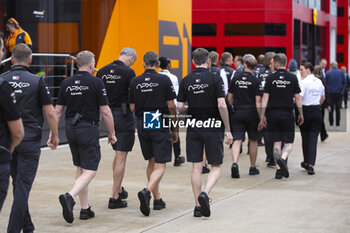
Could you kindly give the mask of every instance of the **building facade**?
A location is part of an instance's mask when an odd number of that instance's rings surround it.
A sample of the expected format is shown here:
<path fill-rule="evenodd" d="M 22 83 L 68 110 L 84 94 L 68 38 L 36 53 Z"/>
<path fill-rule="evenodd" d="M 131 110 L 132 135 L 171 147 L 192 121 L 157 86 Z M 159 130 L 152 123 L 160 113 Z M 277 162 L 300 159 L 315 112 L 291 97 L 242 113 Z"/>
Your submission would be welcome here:
<path fill-rule="evenodd" d="M 205 47 L 211 50 L 215 50 L 220 54 L 225 51 L 231 52 L 235 55 L 242 55 L 246 53 L 251 53 L 257 55 L 270 51 L 287 53 L 288 59 L 295 58 L 300 66 L 301 61 L 309 61 L 314 64 L 318 63 L 321 58 L 325 58 L 329 61 L 338 61 L 339 65 L 343 65 L 348 66 L 349 60 L 349 0 L 248 0 L 244 1 L 234 0 L 193 0 L 192 17 L 193 29 L 193 47 Z"/>

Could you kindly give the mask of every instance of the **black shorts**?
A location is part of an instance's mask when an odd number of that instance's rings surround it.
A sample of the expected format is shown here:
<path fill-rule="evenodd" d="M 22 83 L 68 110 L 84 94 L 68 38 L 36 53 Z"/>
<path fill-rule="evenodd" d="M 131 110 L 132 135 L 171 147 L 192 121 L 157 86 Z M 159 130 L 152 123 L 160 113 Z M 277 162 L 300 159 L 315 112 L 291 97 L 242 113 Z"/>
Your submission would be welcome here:
<path fill-rule="evenodd" d="M 292 110 L 288 111 L 289 110 L 269 110 L 266 114 L 267 122 L 267 126 L 269 137 L 270 138 L 272 142 L 276 142 L 293 143 L 294 141 L 295 132 L 294 119 L 295 121 L 294 115 Z"/>
<path fill-rule="evenodd" d="M 73 126 L 69 120 L 66 123 L 66 134 L 69 145 L 72 155 L 74 165 L 83 168 L 83 169 L 97 171 L 101 156 L 100 150 L 98 125 L 87 122 L 82 121 Z"/>
<path fill-rule="evenodd" d="M 132 112 L 128 111 L 126 115 L 122 114 L 121 110 L 112 110 L 114 121 L 114 126 L 116 134 L 117 142 L 111 146 L 116 151 L 125 151 L 127 152 L 132 151 L 133 146 L 135 141 L 135 118 Z"/>
<path fill-rule="evenodd" d="M 252 140 L 258 140 L 259 136 L 257 128 L 258 128 L 259 121 L 259 117 L 257 112 L 256 109 L 252 109 L 254 110 L 237 110 L 233 113 L 231 115 L 231 125 L 232 133 L 234 140 L 245 140 L 245 132 L 249 133 L 248 134 L 248 138 Z"/>
<path fill-rule="evenodd" d="M 4 163 L 0 163 L 0 211 L 1 211 L 3 204 L 7 195 L 8 188 L 9 184 L 10 170 L 10 162 L 6 162 Z"/>
<path fill-rule="evenodd" d="M 156 163 L 166 163 L 171 161 L 172 153 L 172 143 L 170 133 L 168 129 L 164 129 L 144 130 L 143 127 L 143 121 L 138 119 L 137 125 L 139 142 L 140 142 L 141 149 L 144 159 L 147 160 L 154 158 Z"/>
<path fill-rule="evenodd" d="M 224 129 L 216 129 L 209 131 L 207 129 L 189 128 L 188 127 L 186 137 L 186 147 L 187 161 L 195 163 L 202 162 L 203 160 L 203 150 L 205 147 L 206 157 L 209 164 L 218 165 L 223 163 L 223 158 L 224 154 L 223 151 Z"/>

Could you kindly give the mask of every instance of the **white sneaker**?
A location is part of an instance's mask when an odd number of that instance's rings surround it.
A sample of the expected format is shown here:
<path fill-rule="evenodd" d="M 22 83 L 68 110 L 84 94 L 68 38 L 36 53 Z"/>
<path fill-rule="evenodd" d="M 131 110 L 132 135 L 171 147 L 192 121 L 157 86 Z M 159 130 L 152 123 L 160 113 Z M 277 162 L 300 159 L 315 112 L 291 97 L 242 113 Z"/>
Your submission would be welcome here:
<path fill-rule="evenodd" d="M 336 130 L 339 131 L 341 130 L 340 126 L 336 126 Z"/>
<path fill-rule="evenodd" d="M 333 126 L 329 126 L 329 130 L 334 130 L 334 127 Z"/>

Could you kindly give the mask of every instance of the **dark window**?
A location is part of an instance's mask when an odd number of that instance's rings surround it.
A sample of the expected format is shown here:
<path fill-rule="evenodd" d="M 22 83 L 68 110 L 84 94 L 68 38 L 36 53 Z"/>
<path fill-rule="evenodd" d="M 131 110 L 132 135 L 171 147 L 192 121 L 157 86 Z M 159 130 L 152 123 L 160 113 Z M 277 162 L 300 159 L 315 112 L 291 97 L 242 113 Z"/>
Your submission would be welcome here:
<path fill-rule="evenodd" d="M 344 35 L 340 34 L 338 34 L 337 37 L 337 44 L 344 44 Z"/>
<path fill-rule="evenodd" d="M 337 62 L 342 63 L 344 62 L 344 53 L 337 53 Z"/>
<path fill-rule="evenodd" d="M 266 52 L 285 53 L 286 53 L 286 48 L 282 47 L 225 47 L 224 50 L 225 52 L 229 52 L 233 54 L 233 56 L 239 55 L 242 56 L 249 53 L 254 55 L 256 58 L 261 54 L 265 54 Z"/>
<path fill-rule="evenodd" d="M 344 15 L 344 8 L 342 7 L 338 7 L 337 10 L 337 16 L 339 17 L 343 17 Z"/>
<path fill-rule="evenodd" d="M 224 31 L 225 29 L 224 35 L 227 36 L 265 36 L 263 35 L 270 36 L 285 36 L 286 34 L 286 24 L 282 23 L 230 23 L 226 23 L 224 27 L 225 27 Z"/>
<path fill-rule="evenodd" d="M 192 36 L 216 36 L 216 24 L 192 24 Z"/>

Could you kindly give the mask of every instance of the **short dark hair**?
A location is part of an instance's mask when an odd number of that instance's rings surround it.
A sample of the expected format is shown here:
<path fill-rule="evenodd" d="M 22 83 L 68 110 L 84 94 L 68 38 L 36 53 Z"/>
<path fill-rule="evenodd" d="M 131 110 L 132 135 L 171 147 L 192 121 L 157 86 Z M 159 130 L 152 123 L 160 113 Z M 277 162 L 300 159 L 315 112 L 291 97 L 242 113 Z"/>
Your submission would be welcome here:
<path fill-rule="evenodd" d="M 209 55 L 209 54 L 208 50 L 207 50 L 203 48 L 199 48 L 195 49 L 192 53 L 192 58 L 194 62 L 194 64 L 198 66 L 199 65 L 205 64 L 207 62 Z"/>
<path fill-rule="evenodd" d="M 268 68 L 271 62 L 271 58 L 272 60 L 273 58 L 276 54 L 273 52 L 267 52 L 266 54 L 265 52 L 265 56 L 264 59 L 263 64 L 265 68 Z"/>
<path fill-rule="evenodd" d="M 160 67 L 162 69 L 166 69 L 167 67 L 171 62 L 171 60 L 169 58 L 165 57 L 161 56 L 163 57 L 159 57 Z"/>
<path fill-rule="evenodd" d="M 285 67 L 287 64 L 287 58 L 285 54 L 283 53 L 279 53 L 277 54 L 273 57 L 274 63 L 278 63 L 280 66 Z"/>
<path fill-rule="evenodd" d="M 257 63 L 256 59 L 252 57 L 248 57 L 245 61 L 245 65 L 246 64 L 248 69 L 253 70 L 254 70 L 257 64 Z"/>
<path fill-rule="evenodd" d="M 314 68 L 312 64 L 309 62 L 303 62 L 302 65 L 303 67 L 304 65 L 305 69 L 309 69 L 312 74 L 314 72 Z"/>
<path fill-rule="evenodd" d="M 221 56 L 221 63 L 224 64 L 226 63 L 229 58 L 233 58 L 232 54 L 229 52 L 224 52 Z"/>
<path fill-rule="evenodd" d="M 245 63 L 243 61 L 243 57 L 241 56 L 237 56 L 239 55 L 235 56 L 235 60 L 237 57 L 238 62 L 239 60 L 241 64 Z"/>
<path fill-rule="evenodd" d="M 25 63 L 29 61 L 32 56 L 32 51 L 26 44 L 22 43 L 15 45 L 13 49 L 12 50 L 12 57 L 15 62 L 20 63 Z"/>
<path fill-rule="evenodd" d="M 159 62 L 159 58 L 158 54 L 152 51 L 148 51 L 150 52 L 146 52 L 143 57 L 143 62 L 147 65 L 145 66 L 152 67 L 156 67 L 154 66 L 158 67 Z"/>
<path fill-rule="evenodd" d="M 209 57 L 210 59 L 212 64 L 213 64 L 218 61 L 219 55 L 216 51 L 212 51 L 209 53 Z"/>

